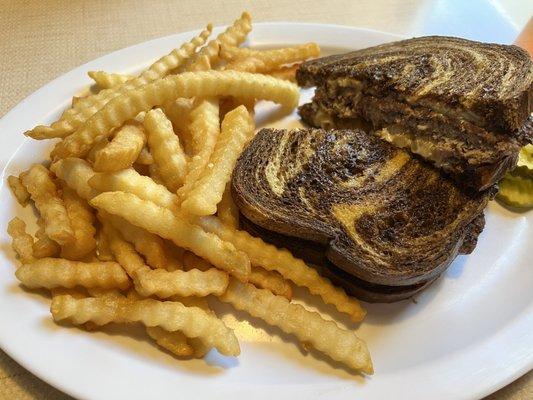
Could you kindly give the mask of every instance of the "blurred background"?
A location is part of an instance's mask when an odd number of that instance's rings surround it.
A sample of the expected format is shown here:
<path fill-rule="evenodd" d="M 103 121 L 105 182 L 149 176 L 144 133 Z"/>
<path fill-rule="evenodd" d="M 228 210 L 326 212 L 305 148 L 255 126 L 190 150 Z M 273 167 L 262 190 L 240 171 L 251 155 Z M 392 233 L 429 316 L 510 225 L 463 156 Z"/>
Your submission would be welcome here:
<path fill-rule="evenodd" d="M 154 38 L 198 28 L 211 20 L 216 26 L 229 23 L 244 10 L 248 10 L 256 21 L 291 21 L 329 23 L 356 26 L 410 36 L 417 36 L 433 34 L 459 36 L 470 39 L 510 44 L 514 42 L 527 25 L 529 30 L 521 35 L 521 43 L 533 43 L 533 0 L 266 0 L 227 0 L 221 1 L 193 0 L 85 0 L 63 1 L 0 0 L 0 116 L 44 84 L 79 65 L 118 49 Z M 68 399 L 64 395 L 31 375 L 0 350 L 0 399 Z M 533 374 L 531 373 L 493 395 L 489 399 L 524 400 L 533 399 Z"/>

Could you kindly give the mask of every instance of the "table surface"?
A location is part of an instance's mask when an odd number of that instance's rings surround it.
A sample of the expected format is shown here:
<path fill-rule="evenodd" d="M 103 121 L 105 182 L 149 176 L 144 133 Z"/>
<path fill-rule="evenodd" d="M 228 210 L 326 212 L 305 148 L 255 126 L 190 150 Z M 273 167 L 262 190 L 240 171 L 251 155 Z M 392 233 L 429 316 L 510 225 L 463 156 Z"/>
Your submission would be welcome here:
<path fill-rule="evenodd" d="M 382 1 L 378 0 L 330 0 L 327 4 L 319 0 L 267 0 L 255 1 L 233 0 L 217 1 L 189 0 L 117 1 L 109 0 L 71 1 L 31 1 L 1 0 L 0 5 L 0 37 L 1 49 L 0 72 L 0 117 L 24 98 L 44 84 L 79 65 L 118 49 L 154 38 L 197 28 L 210 21 L 217 25 L 228 24 L 244 10 L 248 10 L 256 21 L 293 21 L 331 23 L 361 27 L 408 35 L 437 34 L 453 34 L 474 39 L 502 42 L 511 42 L 533 12 L 532 5 L 520 0 L 506 0 L 503 7 L 496 1 L 484 3 L 480 0 L 465 2 L 458 0 L 403 0 Z M 24 369 L 0 350 L 0 399 L 69 399 L 71 398 L 43 382 Z M 533 398 L 533 372 L 526 375 L 489 397 L 488 399 L 524 400 Z M 472 7 L 482 7 L 475 24 L 469 23 Z"/>

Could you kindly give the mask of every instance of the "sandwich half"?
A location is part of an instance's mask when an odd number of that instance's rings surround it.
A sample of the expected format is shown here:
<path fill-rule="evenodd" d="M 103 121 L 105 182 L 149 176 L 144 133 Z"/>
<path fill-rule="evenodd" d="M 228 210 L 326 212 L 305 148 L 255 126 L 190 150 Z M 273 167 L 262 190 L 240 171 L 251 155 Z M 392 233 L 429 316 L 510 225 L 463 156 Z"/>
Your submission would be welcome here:
<path fill-rule="evenodd" d="M 488 44 L 450 37 L 431 36 L 400 41 L 347 53 L 304 62 L 297 71 L 297 81 L 302 86 L 317 86 L 313 102 L 303 106 L 300 110 L 301 117 L 312 126 L 326 128 L 356 127 L 366 123 L 373 133 L 399 147 L 407 149 L 444 171 L 461 184 L 480 190 L 487 189 L 499 181 L 515 164 L 520 147 L 533 141 L 533 121 L 531 115 L 533 103 L 533 63 L 527 52 L 516 46 Z"/>
<path fill-rule="evenodd" d="M 318 266 L 324 274 L 346 288 L 348 292 L 364 300 L 386 302 L 401 300 L 426 287 L 442 273 L 459 253 L 471 253 L 484 224 L 483 211 L 491 195 L 491 191 L 482 192 L 466 191 L 426 163 L 362 130 L 335 130 L 307 129 L 295 131 L 264 129 L 259 132 L 240 157 L 232 177 L 232 195 L 244 218 L 244 228 L 266 240 L 285 247 Z"/>

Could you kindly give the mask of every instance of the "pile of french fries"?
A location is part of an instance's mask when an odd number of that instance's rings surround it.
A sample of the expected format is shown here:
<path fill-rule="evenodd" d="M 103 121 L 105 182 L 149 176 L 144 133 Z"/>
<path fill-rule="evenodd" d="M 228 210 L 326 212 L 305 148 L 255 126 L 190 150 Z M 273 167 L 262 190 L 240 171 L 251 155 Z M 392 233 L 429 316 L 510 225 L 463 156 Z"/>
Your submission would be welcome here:
<path fill-rule="evenodd" d="M 35 164 L 18 176 L 9 176 L 8 181 L 20 205 L 33 204 L 37 211 L 39 229 L 32 235 L 27 233 L 26 224 L 16 216 L 8 225 L 12 246 L 20 261 L 16 276 L 25 287 L 50 289 L 52 298 L 51 311 L 54 321 L 67 321 L 90 330 L 109 323 L 143 323 L 150 338 L 165 349 L 181 357 L 202 357 L 213 347 L 223 355 L 236 356 L 240 353 L 238 338 L 211 309 L 205 298 L 214 297 L 282 329 L 319 351 L 357 371 L 372 374 L 372 363 L 365 343 L 352 332 L 291 301 L 293 284 L 304 287 L 358 322 L 366 315 L 360 304 L 289 252 L 275 247 L 239 229 L 238 213 L 228 188 L 234 166 L 245 146 L 254 136 L 254 105 L 257 100 L 271 100 L 291 109 L 298 105 L 299 89 L 292 81 L 298 63 L 320 54 L 316 43 L 272 50 L 256 50 L 240 47 L 251 30 L 251 17 L 245 13 L 225 31 L 210 41 L 211 25 L 190 41 L 161 58 L 136 77 L 97 71 L 89 73 L 101 90 L 95 94 L 74 98 L 71 107 L 51 126 L 37 126 L 25 134 L 37 140 L 60 138 L 51 153 L 49 166 Z"/>

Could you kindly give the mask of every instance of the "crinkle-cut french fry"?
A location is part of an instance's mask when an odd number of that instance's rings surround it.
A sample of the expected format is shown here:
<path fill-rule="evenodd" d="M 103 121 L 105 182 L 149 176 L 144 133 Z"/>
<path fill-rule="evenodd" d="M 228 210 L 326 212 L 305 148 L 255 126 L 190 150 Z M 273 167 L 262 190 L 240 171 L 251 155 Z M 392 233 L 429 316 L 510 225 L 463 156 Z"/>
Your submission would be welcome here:
<path fill-rule="evenodd" d="M 144 120 L 144 125 L 147 135 L 147 142 L 154 160 L 154 163 L 157 167 L 158 172 L 169 189 L 174 192 L 180 187 L 187 172 L 187 158 L 178 137 L 173 130 L 172 125 L 161 109 L 154 109 L 147 113 Z"/>
<path fill-rule="evenodd" d="M 186 357 L 194 355 L 194 350 L 192 346 L 187 342 L 187 338 L 182 332 L 178 331 L 171 332 L 167 331 L 159 327 L 155 326 L 153 327 L 147 327 L 146 330 L 148 334 L 159 346 L 176 355 L 180 357 Z"/>
<path fill-rule="evenodd" d="M 250 114 L 254 115 L 255 99 L 253 98 L 236 98 L 229 96 L 230 97 L 225 97 L 220 100 L 220 118 L 223 119 L 227 113 L 240 106 L 243 105 L 245 106 Z"/>
<path fill-rule="evenodd" d="M 243 253 L 236 250 L 234 246 L 221 240 L 215 235 L 207 233 L 197 225 L 192 224 L 182 217 L 178 217 L 168 210 L 159 206 L 152 202 L 143 200 L 132 194 L 120 192 L 107 192 L 99 195 L 91 200 L 91 205 L 97 208 L 119 216 L 133 224 L 172 241 L 178 246 L 190 250 L 209 261 L 216 267 L 226 271 L 245 282 L 250 272 L 250 264 L 247 256 Z"/>
<path fill-rule="evenodd" d="M 268 72 L 279 68 L 283 65 L 303 61 L 312 57 L 317 57 L 320 53 L 320 47 L 315 43 L 309 43 L 292 47 L 270 50 L 254 50 L 243 48 L 239 48 L 222 46 L 220 52 L 221 58 L 232 61 L 226 65 L 226 69 L 232 69 L 236 70 L 260 73 Z"/>
<path fill-rule="evenodd" d="M 199 56 L 195 63 L 191 67 L 191 71 L 206 71 L 211 69 L 211 65 L 209 57 L 206 55 L 202 55 L 204 56 Z"/>
<path fill-rule="evenodd" d="M 146 85 L 136 90 L 132 90 L 109 102 L 96 113 L 79 129 L 57 144 L 51 154 L 54 159 L 85 155 L 96 141 L 102 137 L 109 136 L 112 130 L 120 126 L 126 121 L 133 118 L 141 111 L 147 111 L 179 97 L 214 97 L 223 95 L 244 98 L 253 96 L 258 99 L 270 100 L 290 108 L 297 107 L 299 99 L 299 91 L 297 86 L 292 83 L 264 75 L 233 71 L 205 71 L 201 72 L 187 72 L 182 74 L 169 76 Z"/>
<path fill-rule="evenodd" d="M 192 296 L 188 297 L 177 296 L 173 296 L 169 299 L 172 301 L 178 302 L 188 307 L 196 307 L 200 308 L 210 315 L 216 316 L 216 315 L 209 305 L 206 297 L 196 297 Z M 210 349 L 200 338 L 187 338 L 188 343 L 191 345 L 194 350 L 194 357 L 201 358 L 205 356 Z"/>
<path fill-rule="evenodd" d="M 212 268 L 214 266 L 204 259 L 189 251 L 186 251 L 183 256 L 183 262 L 185 270 L 189 271 L 190 270 L 197 269 L 202 271 L 206 271 Z"/>
<path fill-rule="evenodd" d="M 167 255 L 163 240 L 158 236 L 146 230 L 136 226 L 130 223 L 126 220 L 118 216 L 106 213 L 105 218 L 115 229 L 119 231 L 125 240 L 133 244 L 136 250 L 145 257 L 147 264 L 153 268 L 162 269 L 180 269 L 177 262 Z"/>
<path fill-rule="evenodd" d="M 186 212 L 190 214 L 203 216 L 215 214 L 217 210 L 217 204 L 221 201 L 224 190 L 227 183 L 231 178 L 231 174 L 238 158 L 247 142 L 253 134 L 254 128 L 253 120 L 247 110 L 244 106 L 240 106 L 227 114 L 222 123 L 221 132 L 208 164 L 188 194 L 181 204 L 182 209 Z"/>
<path fill-rule="evenodd" d="M 133 169 L 129 168 L 118 172 L 110 173 L 96 173 L 89 181 L 89 185 L 99 192 L 121 191 L 134 194 L 140 198 L 151 201 L 163 207 L 168 208 L 173 211 L 177 211 L 178 207 L 176 203 L 177 196 L 172 193 L 164 186 L 156 183 L 149 177 L 141 175 Z"/>
<path fill-rule="evenodd" d="M 34 261 L 33 252 L 33 237 L 26 232 L 26 225 L 19 217 L 14 217 L 9 223 L 7 229 L 7 233 L 11 236 L 12 240 L 12 247 L 14 251 L 19 258 L 22 263 L 26 263 Z"/>
<path fill-rule="evenodd" d="M 188 127 L 190 122 L 190 113 L 194 106 L 194 99 L 186 98 L 179 98 L 165 103 L 161 107 L 167 117 L 171 121 L 174 131 L 178 134 L 181 143 L 182 141 L 186 154 L 192 154 L 191 149 L 191 141 L 192 141 Z"/>
<path fill-rule="evenodd" d="M 97 154 L 110 143 L 108 138 L 106 137 L 105 137 L 95 143 L 87 154 L 86 159 L 88 161 L 93 165 Z"/>
<path fill-rule="evenodd" d="M 130 243 L 124 240 L 122 236 L 109 222 L 104 219 L 102 222 L 103 224 L 103 229 L 104 233 L 108 239 L 109 247 L 114 257 L 126 272 L 134 281 L 135 285 L 136 284 L 135 280 L 139 271 L 149 271 L 150 269 L 144 262 L 144 260 L 138 254 Z"/>
<path fill-rule="evenodd" d="M 289 282 L 284 279 L 277 271 L 269 271 L 257 266 L 252 266 L 250 275 L 247 281 L 259 287 L 270 290 L 274 294 L 283 296 L 290 300 L 292 297 L 292 288 Z M 183 257 L 184 268 L 188 271 L 196 269 L 202 271 L 206 271 L 214 267 L 210 263 L 190 252 L 186 252 Z"/>
<path fill-rule="evenodd" d="M 96 249 L 97 257 L 99 261 L 116 261 L 109 247 L 109 239 L 102 229 L 97 232 L 96 245 Z"/>
<path fill-rule="evenodd" d="M 223 301 L 230 303 L 237 309 L 242 310 L 255 317 L 262 319 L 271 325 L 278 327 L 288 334 L 293 334 L 304 343 L 308 343 L 334 360 L 342 363 L 353 369 L 369 374 L 373 373 L 372 361 L 365 342 L 356 336 L 354 332 L 340 328 L 335 322 L 324 320 L 319 313 L 309 311 L 299 304 L 291 303 L 283 297 L 274 295 L 269 290 L 259 289 L 249 284 L 244 284 L 232 278 L 228 290 L 219 298 Z"/>
<path fill-rule="evenodd" d="M 179 302 L 188 307 L 198 307 L 211 314 L 215 315 L 213 311 L 209 306 L 208 302 L 206 297 L 187 296 L 183 296 L 175 295 L 170 298 L 169 301 Z"/>
<path fill-rule="evenodd" d="M 89 186 L 88 182 L 95 173 L 89 164 L 84 160 L 77 158 L 67 158 L 57 161 L 51 165 L 51 171 L 59 178 L 65 182 L 67 186 L 75 190 L 80 197 L 87 200 L 97 195 L 99 192 Z"/>
<path fill-rule="evenodd" d="M 25 206 L 29 203 L 30 195 L 22 183 L 19 177 L 12 175 L 10 175 L 7 179 L 9 185 L 15 197 L 20 205 Z"/>
<path fill-rule="evenodd" d="M 104 172 L 112 172 L 131 167 L 138 157 L 146 142 L 146 135 L 141 125 L 131 123 L 127 123 L 117 131 L 112 140 L 104 147 L 95 153 L 94 164 L 93 166 L 95 171 Z"/>
<path fill-rule="evenodd" d="M 213 99 L 199 101 L 198 105 L 191 111 L 190 116 L 191 121 L 189 126 L 191 150 L 192 157 L 189 162 L 187 175 L 185 177 L 183 186 L 178 189 L 177 194 L 180 201 L 185 198 L 188 192 L 193 188 L 195 183 L 202 173 L 207 165 L 215 147 L 220 131 L 220 124 L 218 100 Z"/>
<path fill-rule="evenodd" d="M 79 287 L 71 288 L 58 287 L 50 289 L 52 299 L 56 297 L 61 296 L 68 295 L 76 299 L 82 299 L 88 297 L 89 293 L 87 293 L 87 289 Z M 93 331 L 98 330 L 99 326 L 89 321 L 82 326 L 85 330 L 89 331 Z M 103 292 L 109 292 L 109 290 L 103 290 Z M 91 296 L 96 297 L 92 295 L 92 293 Z"/>
<path fill-rule="evenodd" d="M 191 110 L 189 118 L 189 129 L 192 141 L 191 146 L 191 153 L 194 155 L 199 155 L 206 147 L 210 147 L 210 151 L 212 152 L 220 131 L 219 102 L 217 98 L 211 98 L 209 99 L 199 99 L 194 102 L 195 107 Z"/>
<path fill-rule="evenodd" d="M 237 20 L 222 33 L 212 40 L 205 46 L 186 63 L 183 70 L 190 71 L 197 70 L 199 64 L 202 57 L 207 56 L 211 65 L 213 65 L 220 59 L 219 54 L 220 45 L 231 46 L 238 46 L 244 42 L 248 33 L 252 30 L 251 19 L 251 15 L 245 11 Z"/>
<path fill-rule="evenodd" d="M 225 290 L 228 284 L 228 274 L 215 268 L 212 268 L 206 271 L 202 271 L 195 269 L 188 271 L 182 271 L 178 270 L 173 272 L 166 271 L 161 269 L 157 270 L 142 270 L 136 273 L 135 285 L 138 292 L 145 297 L 155 295 L 160 298 L 168 298 L 175 295 L 204 297 L 210 294 L 222 294 Z"/>
<path fill-rule="evenodd" d="M 39 218 L 37 221 L 39 228 L 35 233 L 35 241 L 33 244 L 33 256 L 36 258 L 57 257 L 60 254 L 61 248 L 58 243 L 49 238 L 45 232 L 43 219 Z"/>
<path fill-rule="evenodd" d="M 232 228 L 238 229 L 239 225 L 239 210 L 233 200 L 231 192 L 231 182 L 227 182 L 221 201 L 217 204 L 217 217 L 226 225 Z"/>
<path fill-rule="evenodd" d="M 35 205 L 44 221 L 46 235 L 61 245 L 65 245 L 74 241 L 74 234 L 63 202 L 53 181 L 49 170 L 40 164 L 34 164 L 28 171 L 21 174 L 21 181 L 26 188 L 35 204 Z"/>
<path fill-rule="evenodd" d="M 95 249 L 96 245 L 95 236 L 96 231 L 93 225 L 95 220 L 92 208 L 88 205 L 87 201 L 81 198 L 74 190 L 67 186 L 63 187 L 63 199 L 74 234 L 75 238 L 74 242 L 66 246 L 62 246 L 61 251 L 61 256 L 71 260 L 81 260 Z"/>
<path fill-rule="evenodd" d="M 268 74 L 269 75 L 279 79 L 288 80 L 286 81 L 296 82 L 296 72 L 300 64 L 295 64 L 295 65 L 284 67 L 270 71 Z"/>
<path fill-rule="evenodd" d="M 55 321 L 67 320 L 75 324 L 82 324 L 88 321 L 92 321 L 99 325 L 104 325 L 111 322 L 123 323 L 128 322 L 140 322 L 149 327 L 158 326 L 168 331 L 182 331 L 187 337 L 199 338 L 209 346 L 215 347 L 220 353 L 230 356 L 236 356 L 241 353 L 238 341 L 232 330 L 226 327 L 222 321 L 197 307 L 187 307 L 177 302 L 159 301 L 151 299 L 137 300 L 125 299 L 110 299 L 88 298 L 77 300 L 70 296 L 58 296 L 52 300 L 51 312 Z"/>
<path fill-rule="evenodd" d="M 102 90 L 98 93 L 79 100 L 74 107 L 64 112 L 60 119 L 49 127 L 45 126 L 38 126 L 24 134 L 35 139 L 47 139 L 57 137 L 64 138 L 81 126 L 100 109 L 111 100 L 121 95 L 167 75 L 170 71 L 180 66 L 194 54 L 197 48 L 204 44 L 211 33 L 212 27 L 209 23 L 208 27 L 189 42 L 182 45 L 179 49 L 175 49 L 170 53 L 158 60 L 139 76 L 115 88 Z"/>
<path fill-rule="evenodd" d="M 148 166 L 149 175 L 148 175 L 156 184 L 161 185 L 166 187 L 164 182 L 161 176 L 158 171 L 157 166 L 155 163 Z"/>
<path fill-rule="evenodd" d="M 272 63 L 273 65 L 282 64 L 291 64 L 296 62 L 300 62 L 312 57 L 316 57 L 320 55 L 320 48 L 317 43 L 311 42 L 290 47 L 269 49 L 264 50 L 249 48 L 243 48 L 232 46 L 227 46 L 223 45 L 220 50 L 220 56 L 227 61 L 233 61 L 237 59 L 243 59 L 253 57 Z"/>
<path fill-rule="evenodd" d="M 130 75 L 115 73 L 108 73 L 104 71 L 89 71 L 88 74 L 90 78 L 94 80 L 97 85 L 102 89 L 108 89 L 116 87 L 129 80 L 134 78 Z"/>
<path fill-rule="evenodd" d="M 71 100 L 71 107 L 73 107 L 84 97 L 82 96 L 73 96 Z"/>
<path fill-rule="evenodd" d="M 357 300 L 347 296 L 344 290 L 335 286 L 327 279 L 319 275 L 317 271 L 305 264 L 305 262 L 295 257 L 285 249 L 279 249 L 272 245 L 265 243 L 262 239 L 252 236 L 246 232 L 229 228 L 223 224 L 215 217 L 203 217 L 195 221 L 205 230 L 215 234 L 223 240 L 231 243 L 238 249 L 246 253 L 250 258 L 252 265 L 260 266 L 269 271 L 277 271 L 285 278 L 299 286 L 306 287 L 312 294 L 320 296 L 325 303 L 334 305 L 338 311 L 350 315 L 353 321 L 358 322 L 364 318 L 366 312 Z"/>
<path fill-rule="evenodd" d="M 153 157 L 152 156 L 148 148 L 147 147 L 143 147 L 143 148 L 139 154 L 138 159 L 137 157 L 136 163 L 143 165 L 150 165 L 154 163 Z"/>
<path fill-rule="evenodd" d="M 266 289 L 270 291 L 276 295 L 282 296 L 290 300 L 292 299 L 292 288 L 289 282 L 282 277 L 277 271 L 268 271 L 261 267 L 255 266 L 251 268 L 251 273 L 249 278 L 249 282 L 260 288 Z"/>
<path fill-rule="evenodd" d="M 87 290 L 85 288 L 79 287 L 72 288 L 61 287 L 57 287 L 50 289 L 52 296 L 53 297 L 67 295 L 74 297 L 72 298 L 80 299 L 84 298 L 88 296 Z"/>
<path fill-rule="evenodd" d="M 102 262 L 86 263 L 58 258 L 43 258 L 23 265 L 16 271 L 16 275 L 23 285 L 30 288 L 37 288 L 42 287 L 47 288 L 64 287 L 71 288 L 76 286 L 127 289 L 130 285 L 130 281 L 127 274 L 118 263 L 112 262 Z"/>

